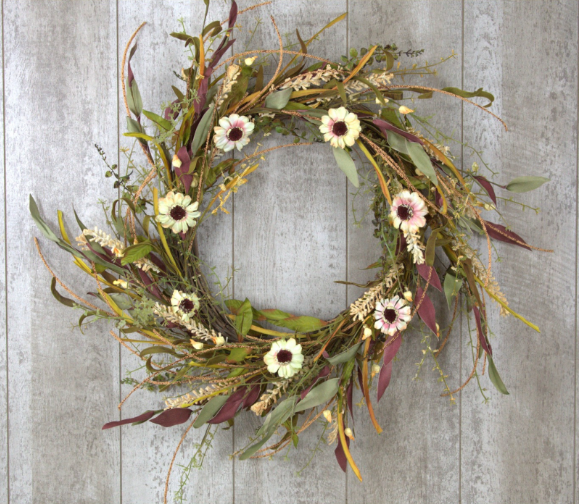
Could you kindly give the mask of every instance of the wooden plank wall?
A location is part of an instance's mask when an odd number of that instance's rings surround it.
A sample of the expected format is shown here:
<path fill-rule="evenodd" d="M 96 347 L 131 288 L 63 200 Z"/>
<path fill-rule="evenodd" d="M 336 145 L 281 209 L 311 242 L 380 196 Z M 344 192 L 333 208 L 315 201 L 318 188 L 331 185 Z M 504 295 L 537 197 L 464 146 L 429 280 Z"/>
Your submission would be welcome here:
<path fill-rule="evenodd" d="M 305 38 L 344 11 L 349 17 L 311 47 L 313 53 L 337 59 L 351 48 L 395 42 L 402 48 L 427 49 L 423 58 L 432 61 L 453 51 L 458 55 L 423 83 L 472 89 L 482 86 L 498 96 L 493 109 L 509 123 L 508 134 L 489 116 L 447 98 L 415 103 L 423 115 L 436 113 L 436 125 L 455 138 L 481 148 L 503 183 L 519 175 L 540 173 L 551 178 L 551 183 L 523 198 L 529 206 L 542 208 L 539 214 L 500 203 L 510 224 L 531 243 L 556 250 L 551 255 L 498 245 L 502 259 L 494 271 L 513 307 L 540 324 L 541 335 L 512 319 L 492 315 L 496 363 L 511 394 L 501 397 L 484 376 L 481 380 L 491 399 L 486 405 L 475 385 L 458 394 L 455 407 L 439 396 L 441 387 L 428 366 L 419 382 L 413 379 L 421 353 L 420 336 L 406 338 L 391 386 L 376 412 L 385 430 L 379 437 L 363 414 L 358 414 L 353 452 L 365 477 L 364 483 L 338 469 L 330 447 L 323 446 L 311 463 L 309 459 L 318 439 L 314 431 L 300 439 L 300 449 L 284 459 L 241 462 L 229 458 L 259 423 L 251 414 L 240 418 L 234 428 L 219 433 L 201 471 L 193 471 L 184 502 L 207 503 L 501 503 L 579 503 L 579 451 L 577 447 L 577 188 L 578 1 L 366 0 L 274 0 L 273 4 L 241 17 L 238 24 L 252 29 L 262 20 L 253 38 L 240 34 L 237 47 L 278 47 L 268 16 L 273 15 L 285 39 L 297 26 Z M 131 388 L 119 382 L 138 364 L 113 341 L 104 322 L 82 333 L 72 329 L 76 313 L 56 303 L 48 290 L 50 277 L 38 257 L 32 238 L 39 235 L 27 213 L 28 193 L 33 194 L 53 227 L 57 208 L 71 216 L 72 204 L 89 226 L 105 224 L 96 200 L 115 197 L 93 144 L 102 145 L 112 163 L 122 159 L 124 113 L 118 80 L 125 41 L 142 21 L 146 21 L 133 62 L 146 108 L 155 110 L 171 96 L 172 70 L 182 67 L 183 47 L 168 36 L 181 18 L 190 32 L 199 32 L 202 0 L 142 0 L 92 1 L 2 0 L 2 114 L 0 151 L 5 164 L 0 186 L 5 201 L 0 207 L 0 312 L 3 317 L 0 362 L 0 503 L 161 503 L 165 474 L 181 429 L 166 430 L 151 424 L 101 432 L 102 423 L 120 417 L 116 404 Z M 249 297 L 256 305 L 329 318 L 355 299 L 360 290 L 337 284 L 333 280 L 365 281 L 377 250 L 369 215 L 356 227 L 352 206 L 362 215 L 367 196 L 355 197 L 323 145 L 272 153 L 229 204 L 230 216 L 222 215 L 202 232 L 202 254 L 224 278 L 236 269 L 228 292 L 237 298 Z M 467 320 L 462 317 L 441 360 L 451 385 L 458 386 L 469 375 L 471 362 Z M 86 281 L 72 269 L 66 253 L 40 240 L 48 263 L 70 284 Z M 121 415 L 129 417 L 150 407 L 156 398 L 143 392 L 128 402 Z M 210 19 L 225 19 L 229 2 L 213 0 Z M 471 150 L 453 148 L 466 167 L 474 161 Z M 186 454 L 200 438 L 194 432 L 183 446 Z M 261 143 L 266 147 L 280 142 L 272 136 Z M 177 488 L 178 470 L 171 483 L 170 494 Z"/>

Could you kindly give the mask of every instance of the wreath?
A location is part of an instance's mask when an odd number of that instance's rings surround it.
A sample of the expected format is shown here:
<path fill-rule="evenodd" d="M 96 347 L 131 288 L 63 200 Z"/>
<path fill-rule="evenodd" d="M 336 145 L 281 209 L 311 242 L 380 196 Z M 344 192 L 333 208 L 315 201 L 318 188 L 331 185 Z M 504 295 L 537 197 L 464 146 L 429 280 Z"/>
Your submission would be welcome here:
<path fill-rule="evenodd" d="M 103 149 L 97 147 L 121 196 L 105 209 L 109 230 L 85 226 L 75 214 L 81 232 L 74 243 L 69 238 L 61 211 L 58 215 L 60 237 L 44 222 L 31 195 L 29 209 L 42 234 L 72 255 L 75 264 L 94 279 L 95 289 L 86 300 L 65 285 L 42 259 L 52 275 L 51 291 L 58 301 L 81 311 L 79 326 L 103 319 L 114 321 L 117 331 L 110 334 L 146 363 L 147 375 L 130 393 L 146 388 L 168 393 L 164 406 L 131 418 L 105 424 L 104 428 L 149 421 L 167 427 L 190 422 L 176 450 L 191 429 L 231 423 L 244 410 L 264 418 L 261 426 L 238 454 L 240 459 L 268 457 L 293 444 L 297 447 L 300 434 L 313 424 L 322 424 L 327 441 L 334 444 L 338 465 L 362 478 L 348 447 L 353 439 L 353 388 L 360 388 L 367 412 L 378 433 L 382 430 L 372 408 L 389 386 L 394 360 L 413 319 L 426 340 L 425 358 L 432 358 L 449 400 L 483 369 L 500 393 L 508 393 L 494 364 L 486 300 L 496 301 L 502 315 L 511 315 L 538 331 L 537 327 L 511 308 L 490 271 L 494 240 L 538 251 L 510 229 L 481 216 L 483 212 L 498 212 L 495 187 L 517 193 L 537 188 L 548 179 L 528 176 L 500 185 L 480 174 L 478 164 L 458 169 L 444 137 L 412 109 L 413 97 L 430 98 L 436 93 L 456 98 L 486 113 L 495 97 L 481 89 L 469 92 L 456 88 L 435 89 L 395 80 L 435 72 L 433 64 L 401 66 L 402 59 L 418 57 L 423 51 L 402 51 L 393 45 L 372 45 L 334 62 L 308 53 L 309 43 L 346 16 L 342 14 L 305 42 L 296 29 L 299 51 L 285 48 L 273 16 L 271 22 L 279 40 L 279 49 L 248 51 L 223 59 L 232 45 L 238 10 L 233 0 L 228 21 L 207 23 L 199 36 L 172 32 L 191 53 L 191 68 L 181 70 L 182 87 L 173 87 L 176 97 L 160 115 L 144 109 L 131 62 L 137 46 L 130 46 L 141 27 L 130 38 L 122 60 L 122 88 L 127 114 L 127 134 L 143 152 L 149 166 L 144 172 L 130 159 L 124 172 L 108 164 Z M 251 306 L 251 301 L 230 299 L 210 289 L 198 251 L 199 224 L 225 208 L 228 198 L 249 180 L 266 153 L 278 148 L 295 149 L 315 142 L 332 157 L 354 187 L 360 187 L 359 172 L 366 168 L 365 187 L 372 196 L 370 207 L 383 253 L 372 266 L 377 272 L 362 297 L 329 321 Z M 475 317 L 473 368 L 465 384 L 453 391 L 437 360 L 448 339 L 454 321 L 463 308 Z M 445 328 L 439 326 L 431 297 L 433 289 L 444 292 L 453 317 Z M 292 140 L 265 150 L 250 151 L 258 136 L 276 133 Z M 480 234 L 488 252 L 486 261 L 471 243 Z M 266 80 L 264 67 L 271 56 L 278 59 L 272 77 Z M 242 155 L 237 158 L 224 156 L 235 149 Z M 486 100 L 482 106 L 471 98 Z"/>

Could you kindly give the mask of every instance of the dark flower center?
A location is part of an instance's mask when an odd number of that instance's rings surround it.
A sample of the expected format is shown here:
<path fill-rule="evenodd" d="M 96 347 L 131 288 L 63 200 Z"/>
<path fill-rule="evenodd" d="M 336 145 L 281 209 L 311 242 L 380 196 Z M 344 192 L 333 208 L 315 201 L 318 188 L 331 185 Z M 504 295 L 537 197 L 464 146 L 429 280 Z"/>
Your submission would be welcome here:
<path fill-rule="evenodd" d="M 187 313 L 193 311 L 194 307 L 194 302 L 189 299 L 185 299 L 180 302 L 179 306 L 181 310 Z"/>
<path fill-rule="evenodd" d="M 399 205 L 397 209 L 397 213 L 398 217 L 402 220 L 408 220 L 413 216 L 413 212 L 411 208 L 407 205 Z"/>
<path fill-rule="evenodd" d="M 239 140 L 243 137 L 243 131 L 242 129 L 238 127 L 233 127 L 235 128 L 230 129 L 228 133 L 228 139 L 235 142 Z"/>
<path fill-rule="evenodd" d="M 170 216 L 176 221 L 178 221 L 182 219 L 186 216 L 186 210 L 182 207 L 178 205 L 177 205 L 172 208 L 170 212 Z"/>
<path fill-rule="evenodd" d="M 397 311 L 393 309 L 389 308 L 388 308 L 384 310 L 384 317 L 387 322 L 391 324 L 395 322 L 397 318 Z"/>
<path fill-rule="evenodd" d="M 348 128 L 345 122 L 343 121 L 339 121 L 334 123 L 332 127 L 332 131 L 335 135 L 340 136 L 342 136 L 346 134 L 348 130 Z"/>
<path fill-rule="evenodd" d="M 291 362 L 292 358 L 292 352 L 288 350 L 283 349 L 278 352 L 277 357 L 277 361 L 281 364 Z"/>

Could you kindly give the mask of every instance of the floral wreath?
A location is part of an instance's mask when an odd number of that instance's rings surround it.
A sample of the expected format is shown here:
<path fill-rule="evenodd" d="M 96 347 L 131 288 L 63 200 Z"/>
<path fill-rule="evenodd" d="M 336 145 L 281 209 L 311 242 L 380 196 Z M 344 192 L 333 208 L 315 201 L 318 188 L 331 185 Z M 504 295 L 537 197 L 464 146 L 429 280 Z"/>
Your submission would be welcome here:
<path fill-rule="evenodd" d="M 151 166 L 142 173 L 130 158 L 124 176 L 98 149 L 121 196 L 107 210 L 108 231 L 86 227 L 75 214 L 81 233 L 73 246 L 59 211 L 60 237 L 42 219 L 31 195 L 29 209 L 42 234 L 73 255 L 75 264 L 94 279 L 97 291 L 90 293 L 106 306 L 102 308 L 76 294 L 55 275 L 37 249 L 53 277 L 51 291 L 58 301 L 82 311 L 79 326 L 104 318 L 115 322 L 119 333 L 110 334 L 146 363 L 147 378 L 137 383 L 125 400 L 140 387 L 171 392 L 164 407 L 147 411 L 136 417 L 108 423 L 103 429 L 148 421 L 167 427 L 190 422 L 176 450 L 191 429 L 231 423 L 243 409 L 263 418 L 263 424 L 237 455 L 242 459 L 268 457 L 297 442 L 302 431 L 321 422 L 328 443 L 336 443 L 335 456 L 344 472 L 348 465 L 362 479 L 348 447 L 354 439 L 352 389 L 360 388 L 368 414 L 378 433 L 382 432 L 373 410 L 373 387 L 379 402 L 390 382 L 393 362 L 412 319 L 422 320 L 426 357 L 432 357 L 450 401 L 483 368 L 500 393 L 508 394 L 494 363 L 487 317 L 486 296 L 498 304 L 502 315 L 512 315 L 538 331 L 537 327 L 510 308 L 491 272 L 492 247 L 495 240 L 530 249 L 537 249 L 503 225 L 482 218 L 481 211 L 497 212 L 495 186 L 518 194 L 538 187 L 548 179 L 528 176 L 500 186 L 480 174 L 477 162 L 469 169 L 458 169 L 441 133 L 401 101 L 410 97 L 429 98 L 436 92 L 457 98 L 493 115 L 488 109 L 495 97 L 481 89 L 470 93 L 456 88 L 437 89 L 403 83 L 393 84 L 394 78 L 434 73 L 433 65 L 401 67 L 401 59 L 419 56 L 423 51 L 399 51 L 396 46 L 373 45 L 334 62 L 307 53 L 308 46 L 319 34 L 345 17 L 338 17 L 305 42 L 297 32 L 300 51 L 287 50 L 272 16 L 280 49 L 248 51 L 221 61 L 234 42 L 232 36 L 239 11 L 233 0 L 228 21 L 206 24 L 200 36 L 172 33 L 192 52 L 192 66 L 181 73 L 184 89 L 173 87 L 177 98 L 159 115 L 145 110 L 130 63 L 137 46 L 128 49 L 142 26 L 131 36 L 123 57 L 121 80 L 127 113 L 127 136 L 134 138 Z M 352 153 L 369 162 L 365 186 L 372 195 L 371 210 L 383 253 L 372 266 L 378 272 L 359 299 L 329 321 L 251 306 L 250 300 L 227 299 L 209 289 L 198 252 L 197 231 L 201 222 L 224 208 L 229 196 L 247 182 L 265 153 L 277 148 L 295 148 L 315 142 L 332 153 L 338 166 L 356 188 L 364 166 L 354 163 Z M 463 308 L 474 315 L 473 369 L 463 386 L 452 391 L 437 360 L 448 339 L 454 320 Z M 247 152 L 257 135 L 275 132 L 294 137 L 292 142 L 262 151 Z M 428 288 L 443 292 L 453 313 L 449 326 L 440 328 Z M 484 265 L 470 239 L 479 234 L 486 240 L 489 262 Z M 279 57 L 273 77 L 264 81 L 265 60 L 272 55 Z M 235 148 L 244 155 L 239 159 L 217 159 Z M 488 101 L 483 107 L 470 98 L 482 98 Z M 56 288 L 58 283 L 71 297 L 65 297 Z M 272 325 L 292 332 L 272 330 Z M 441 252 L 435 268 L 436 250 Z"/>

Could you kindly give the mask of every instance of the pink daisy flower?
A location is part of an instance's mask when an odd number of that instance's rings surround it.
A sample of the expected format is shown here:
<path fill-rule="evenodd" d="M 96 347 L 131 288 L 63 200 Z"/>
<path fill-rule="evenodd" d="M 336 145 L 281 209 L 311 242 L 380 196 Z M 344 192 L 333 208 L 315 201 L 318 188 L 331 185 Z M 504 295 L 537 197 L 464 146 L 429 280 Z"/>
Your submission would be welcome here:
<path fill-rule="evenodd" d="M 397 332 L 405 330 L 411 318 L 411 308 L 406 301 L 398 296 L 389 299 L 383 299 L 377 303 L 374 314 L 375 324 L 375 328 L 388 335 L 393 335 Z"/>
<path fill-rule="evenodd" d="M 390 215 L 394 227 L 401 229 L 404 233 L 411 232 L 417 232 L 419 228 L 424 227 L 426 223 L 425 217 L 428 213 L 424 201 L 418 193 L 414 192 L 410 193 L 407 189 L 397 194 L 392 203 Z"/>
<path fill-rule="evenodd" d="M 243 147 L 249 143 L 249 137 L 254 129 L 254 123 L 247 117 L 236 114 L 232 114 L 227 117 L 222 117 L 219 121 L 219 126 L 214 127 L 214 140 L 217 147 L 225 152 L 227 152 L 236 148 L 240 151 Z"/>

